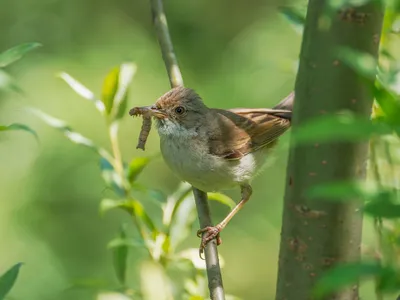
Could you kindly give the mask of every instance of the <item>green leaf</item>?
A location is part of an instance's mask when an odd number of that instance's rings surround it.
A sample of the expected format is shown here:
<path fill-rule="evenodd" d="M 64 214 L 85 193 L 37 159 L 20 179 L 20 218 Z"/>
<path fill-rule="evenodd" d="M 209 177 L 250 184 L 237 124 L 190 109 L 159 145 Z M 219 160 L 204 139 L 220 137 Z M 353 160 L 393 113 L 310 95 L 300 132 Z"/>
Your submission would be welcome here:
<path fill-rule="evenodd" d="M 137 216 L 141 221 L 142 223 L 146 225 L 148 229 L 154 233 L 158 232 L 157 228 L 152 220 L 145 210 L 142 204 L 138 201 L 134 199 L 121 200 L 107 199 L 102 199 L 100 206 L 100 213 L 103 214 L 108 211 L 112 209 L 119 208 L 123 209 L 133 216 Z"/>
<path fill-rule="evenodd" d="M 353 198 L 357 198 L 366 201 L 377 200 L 375 199 L 379 198 L 380 192 L 376 186 L 364 182 L 348 181 L 339 181 L 335 182 L 330 182 L 313 186 L 306 191 L 306 197 L 311 199 L 318 198 L 322 198 L 330 200 L 339 201 L 346 201 Z"/>
<path fill-rule="evenodd" d="M 142 240 L 131 238 L 125 238 L 117 237 L 109 242 L 107 246 L 107 248 L 111 249 L 123 246 L 134 248 L 144 247 L 145 245 L 146 244 Z"/>
<path fill-rule="evenodd" d="M 116 94 L 118 88 L 119 74 L 119 67 L 115 67 L 108 73 L 104 81 L 102 91 L 102 95 L 101 99 L 105 107 L 107 114 L 110 114 L 113 107 L 114 102 L 114 98 Z"/>
<path fill-rule="evenodd" d="M 65 81 L 76 93 L 85 99 L 86 99 L 94 103 L 97 109 L 102 113 L 106 110 L 105 109 L 103 102 L 96 98 L 96 97 L 92 91 L 91 91 L 81 83 L 77 80 L 68 74 L 64 72 L 58 75 L 58 78 L 59 77 Z"/>
<path fill-rule="evenodd" d="M 382 111 L 384 115 L 384 119 L 390 124 L 395 125 L 400 125 L 400 99 L 390 91 L 384 87 L 382 83 L 377 81 L 374 86 L 374 94 L 376 101 L 379 105 L 379 107 Z"/>
<path fill-rule="evenodd" d="M 127 98 L 128 88 L 136 71 L 136 65 L 132 63 L 125 63 L 120 66 L 113 68 L 110 73 L 106 77 L 103 85 L 102 92 L 102 101 L 105 107 L 107 115 L 111 115 L 112 112 L 114 112 L 114 119 L 118 120 L 124 116 L 126 111 L 127 105 Z"/>
<path fill-rule="evenodd" d="M 227 206 L 231 209 L 233 209 L 236 205 L 235 201 L 234 201 L 228 196 L 221 193 L 207 193 L 208 199 L 209 200 L 216 201 Z"/>
<path fill-rule="evenodd" d="M 389 293 L 398 292 L 400 289 L 400 274 L 395 270 L 387 266 L 377 279 L 376 282 L 376 289 L 382 293 Z"/>
<path fill-rule="evenodd" d="M 374 217 L 384 218 L 389 219 L 393 219 L 400 218 L 400 204 L 397 203 L 398 197 L 398 193 L 395 191 L 382 191 L 380 194 L 378 199 L 374 201 L 371 201 L 364 206 L 364 212 Z"/>
<path fill-rule="evenodd" d="M 182 183 L 178 189 L 174 194 L 169 196 L 163 208 L 163 223 L 167 229 L 167 233 L 170 238 L 170 248 L 174 249 L 189 236 L 193 224 L 196 219 L 196 209 L 191 186 L 186 183 Z"/>
<path fill-rule="evenodd" d="M 145 261 L 141 266 L 140 272 L 141 284 L 141 288 L 143 300 L 164 300 L 173 299 L 170 283 L 164 269 L 162 265 L 156 262 L 152 261 Z"/>
<path fill-rule="evenodd" d="M 2 275 L 1 274 L 0 281 L 0 300 L 6 299 L 5 298 L 5 296 L 9 293 L 11 289 L 14 285 L 18 276 L 20 268 L 22 265 L 22 263 L 18 263 L 12 267 Z"/>
<path fill-rule="evenodd" d="M 179 208 L 182 203 L 189 195 L 192 190 L 192 187 L 188 183 L 182 182 L 175 192 L 167 198 L 167 200 L 164 206 L 163 207 L 163 224 L 167 226 L 170 226 L 171 222 L 175 219 L 175 216 Z"/>
<path fill-rule="evenodd" d="M 306 17 L 306 15 L 305 11 L 299 9 L 299 8 L 291 6 L 280 6 L 279 9 L 280 13 L 292 24 L 297 32 L 301 34 L 303 31 L 304 26 Z"/>
<path fill-rule="evenodd" d="M 24 56 L 27 53 L 41 46 L 41 44 L 37 43 L 25 43 L 20 45 L 19 45 L 7 50 L 4 52 L 0 54 L 0 67 L 4 67 L 18 60 Z"/>
<path fill-rule="evenodd" d="M 139 157 L 132 159 L 129 165 L 128 170 L 128 175 L 129 182 L 133 183 L 143 170 L 148 164 L 150 162 L 150 158 L 146 157 Z"/>
<path fill-rule="evenodd" d="M 343 114 L 331 115 L 326 115 L 314 118 L 303 124 L 300 127 L 293 131 L 294 144 L 324 143 L 341 141 L 354 142 L 368 139 L 373 135 L 380 135 L 392 133 L 392 128 L 381 122 L 372 122 L 371 120 L 353 115 L 349 113 L 341 113 Z"/>
<path fill-rule="evenodd" d="M 120 70 L 118 88 L 114 101 L 116 108 L 116 112 L 115 119 L 118 120 L 122 118 L 122 117 L 126 115 L 127 104 L 128 94 L 128 89 L 135 74 L 137 69 L 136 65 L 132 63 L 125 63 L 121 65 Z"/>
<path fill-rule="evenodd" d="M 112 247 L 113 253 L 114 270 L 119 281 L 122 285 L 125 285 L 126 281 L 126 276 L 127 264 L 129 248 L 126 244 L 122 243 L 117 246 Z M 120 229 L 119 238 L 119 239 L 123 240 L 127 240 L 127 225 L 123 224 Z"/>
<path fill-rule="evenodd" d="M 32 134 L 34 136 L 36 140 L 38 140 L 38 136 L 36 132 L 28 126 L 24 124 L 16 123 L 9 125 L 0 125 L 0 131 L 9 131 L 18 130 L 25 131 Z"/>
<path fill-rule="evenodd" d="M 3 70 L 0 69 L 0 91 L 13 91 L 19 93 L 23 93 L 22 89 L 17 85 L 15 81 L 8 73 Z"/>
<path fill-rule="evenodd" d="M 71 128 L 65 121 L 55 118 L 35 108 L 29 108 L 30 112 L 31 112 L 38 117 L 48 125 L 62 132 L 69 140 L 73 142 L 87 147 L 91 149 L 97 153 L 103 158 L 107 160 L 112 160 L 112 156 L 103 148 L 98 146 L 92 141 L 81 134 L 74 131 Z"/>
<path fill-rule="evenodd" d="M 365 4 L 373 0 L 329 0 L 328 3 L 331 8 L 337 9 L 347 7 L 353 7 L 353 6 L 357 7 Z"/>
<path fill-rule="evenodd" d="M 371 80 L 375 80 L 376 75 L 377 71 L 377 61 L 372 55 L 362 52 L 350 48 L 344 47 L 338 48 L 338 58 L 345 64 L 352 69 L 359 75 L 366 78 Z"/>
<path fill-rule="evenodd" d="M 133 208 L 133 213 L 140 218 L 143 223 L 148 227 L 148 229 L 154 233 L 158 232 L 158 231 L 154 223 L 150 217 L 145 210 L 143 206 L 139 201 L 135 200 L 131 200 L 126 203 L 125 207 L 128 211 Z"/>
<path fill-rule="evenodd" d="M 35 115 L 38 117 L 48 125 L 54 128 L 58 129 L 62 131 L 70 130 L 70 128 L 65 121 L 55 118 L 35 108 L 30 108 L 29 110 Z"/>
<path fill-rule="evenodd" d="M 344 288 L 353 284 L 357 283 L 359 279 L 363 279 L 366 277 L 373 277 L 378 276 L 385 273 L 386 269 L 377 263 L 373 262 L 356 262 L 354 263 L 349 263 L 337 266 L 329 270 L 325 273 L 322 276 L 317 282 L 314 289 L 314 294 L 317 298 L 321 299 L 323 297 L 328 295 L 333 292 L 338 291 Z"/>
<path fill-rule="evenodd" d="M 193 265 L 195 269 L 200 270 L 206 270 L 206 264 L 204 260 L 199 256 L 199 249 L 197 248 L 188 248 L 178 253 L 177 256 L 178 258 L 185 259 L 189 260 Z M 219 255 L 219 260 L 221 269 L 222 268 L 224 268 L 225 262 L 223 258 Z"/>
<path fill-rule="evenodd" d="M 78 290 L 92 290 L 96 291 L 105 289 L 110 288 L 114 285 L 113 284 L 109 282 L 102 279 L 94 278 L 80 278 L 72 280 L 71 284 L 65 290 L 65 291 Z"/>
<path fill-rule="evenodd" d="M 138 293 L 131 289 L 129 289 L 130 296 L 128 296 L 125 294 L 121 292 L 109 291 L 102 291 L 97 294 L 96 299 L 97 300 L 127 300 L 142 299 L 141 297 L 139 298 L 132 298 L 132 296 L 138 294 Z"/>
<path fill-rule="evenodd" d="M 103 178 L 107 186 L 111 188 L 118 196 L 123 197 L 125 196 L 125 189 L 124 191 L 122 180 L 118 174 L 115 170 L 113 166 L 108 159 L 107 159 L 103 157 L 100 160 L 100 166 L 102 178 Z"/>
<path fill-rule="evenodd" d="M 99 210 L 100 214 L 103 215 L 110 210 L 117 208 L 118 208 L 122 205 L 121 202 L 125 201 L 123 200 L 119 200 L 107 198 L 103 199 L 102 199 L 100 203 Z"/>

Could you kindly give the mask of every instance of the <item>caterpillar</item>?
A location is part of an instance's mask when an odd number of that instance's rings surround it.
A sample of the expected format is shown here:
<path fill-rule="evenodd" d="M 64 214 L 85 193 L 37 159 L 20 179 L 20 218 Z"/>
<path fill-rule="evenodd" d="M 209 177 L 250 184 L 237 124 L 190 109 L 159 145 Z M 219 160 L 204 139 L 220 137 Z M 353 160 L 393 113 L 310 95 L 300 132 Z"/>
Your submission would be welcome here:
<path fill-rule="evenodd" d="M 130 110 L 129 114 L 133 116 L 137 116 L 142 115 L 143 119 L 141 130 L 139 134 L 138 141 L 136 148 L 136 149 L 140 149 L 145 150 L 145 145 L 151 129 L 152 122 L 151 117 L 148 113 L 148 111 L 139 107 L 134 107 L 134 108 Z"/>

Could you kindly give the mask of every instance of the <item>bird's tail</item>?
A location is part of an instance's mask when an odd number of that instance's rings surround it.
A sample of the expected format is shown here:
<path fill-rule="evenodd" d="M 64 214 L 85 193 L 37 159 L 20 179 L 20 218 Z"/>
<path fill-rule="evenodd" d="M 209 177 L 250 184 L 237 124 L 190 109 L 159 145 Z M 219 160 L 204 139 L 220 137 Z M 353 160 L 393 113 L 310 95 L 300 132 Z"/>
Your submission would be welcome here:
<path fill-rule="evenodd" d="M 295 97 L 294 92 L 291 92 L 291 93 L 274 107 L 273 107 L 274 109 L 287 110 L 292 111 L 293 109 L 294 99 Z"/>
<path fill-rule="evenodd" d="M 285 110 L 285 112 L 282 112 L 280 111 L 273 114 L 283 118 L 291 120 L 293 107 L 295 96 L 294 92 L 291 92 L 290 94 L 275 106 L 272 108 L 275 110 Z"/>

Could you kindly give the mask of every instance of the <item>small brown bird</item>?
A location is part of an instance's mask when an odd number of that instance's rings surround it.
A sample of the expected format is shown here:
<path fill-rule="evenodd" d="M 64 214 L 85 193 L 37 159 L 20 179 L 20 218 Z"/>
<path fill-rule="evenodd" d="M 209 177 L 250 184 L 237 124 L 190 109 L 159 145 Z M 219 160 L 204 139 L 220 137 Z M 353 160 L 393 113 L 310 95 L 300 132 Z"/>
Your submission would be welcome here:
<path fill-rule="evenodd" d="M 272 109 L 260 108 L 240 108 L 227 110 L 208 108 L 203 102 L 199 95 L 189 88 L 178 87 L 171 90 L 159 98 L 153 106 L 134 108 L 130 111 L 131 115 L 139 110 L 154 117 L 160 138 L 160 147 L 164 160 L 173 172 L 182 180 L 188 182 L 197 189 L 207 192 L 230 189 L 240 185 L 241 191 L 241 200 L 222 222 L 215 226 L 203 228 L 198 231 L 198 237 L 203 233 L 200 252 L 202 252 L 206 244 L 214 238 L 220 243 L 219 234 L 227 224 L 249 199 L 252 193 L 251 180 L 260 170 L 264 164 L 271 148 L 276 145 L 278 139 L 291 125 L 292 110 L 294 99 L 294 93 L 290 94 Z"/>

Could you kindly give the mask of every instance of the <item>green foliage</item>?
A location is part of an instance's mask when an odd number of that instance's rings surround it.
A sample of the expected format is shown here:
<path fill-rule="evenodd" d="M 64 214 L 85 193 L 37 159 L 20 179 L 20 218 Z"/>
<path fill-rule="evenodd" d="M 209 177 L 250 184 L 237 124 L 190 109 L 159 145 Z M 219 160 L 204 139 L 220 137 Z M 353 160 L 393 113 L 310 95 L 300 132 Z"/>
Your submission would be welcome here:
<path fill-rule="evenodd" d="M 294 145 L 314 143 L 322 143 L 342 141 L 350 141 L 348 142 L 367 140 L 374 135 L 383 135 L 392 133 L 392 128 L 383 122 L 371 122 L 371 120 L 360 117 L 348 112 L 341 112 L 341 113 L 317 117 L 310 120 L 293 131 L 293 135 Z"/>
<path fill-rule="evenodd" d="M 374 217 L 379 218 L 393 219 L 400 218 L 400 203 L 396 203 L 398 199 L 398 191 L 387 191 L 381 190 L 376 199 L 367 203 L 364 207 L 364 212 Z"/>
<path fill-rule="evenodd" d="M 384 267 L 375 262 L 357 262 L 355 263 L 341 264 L 327 271 L 324 275 L 316 284 L 314 291 L 315 295 L 319 300 L 333 292 L 357 283 L 361 279 L 377 277 L 380 278 L 385 278 L 385 281 L 388 282 L 388 278 L 396 275 L 394 270 L 388 267 Z M 386 285 L 384 282 L 380 288 L 384 289 Z"/>
<path fill-rule="evenodd" d="M 0 53 L 0 68 L 4 68 L 20 59 L 27 53 L 41 46 L 39 43 L 26 43 L 14 47 Z M 15 90 L 13 91 L 21 92 L 21 90 L 10 75 L 6 72 L 4 70 L 0 69 L 0 91 Z M 19 130 L 31 133 L 38 141 L 38 137 L 35 131 L 27 125 L 18 123 L 15 123 L 10 125 L 0 125 L 0 131 L 14 131 Z"/>
<path fill-rule="evenodd" d="M 7 66 L 20 59 L 26 54 L 31 51 L 41 46 L 41 44 L 37 43 L 24 43 L 26 44 L 21 44 L 5 51 L 2 53 L 0 53 L 0 68 Z"/>
<path fill-rule="evenodd" d="M 380 194 L 380 189 L 374 185 L 363 182 L 342 181 L 338 182 L 331 182 L 314 186 L 309 189 L 305 195 L 311 199 L 318 198 L 323 198 L 328 199 L 334 201 L 347 201 L 350 199 L 357 199 L 365 201 L 374 201 L 379 198 Z"/>
<path fill-rule="evenodd" d="M 136 66 L 131 63 L 126 63 L 118 67 L 113 69 L 107 76 L 105 80 L 103 85 L 102 96 L 101 100 L 105 106 L 107 116 L 108 115 L 113 115 L 113 120 L 119 120 L 125 115 L 127 107 L 128 91 L 128 87 L 136 71 Z"/>
<path fill-rule="evenodd" d="M 357 74 L 373 81 L 375 80 L 376 73 L 377 67 L 377 62 L 373 56 L 369 54 L 358 51 L 350 48 L 346 48 L 342 47 L 342 48 L 337 49 L 337 54 L 339 59 L 345 64 L 354 70 Z"/>
<path fill-rule="evenodd" d="M 279 9 L 280 13 L 285 17 L 294 28 L 297 32 L 301 34 L 303 32 L 306 15 L 305 9 L 301 9 L 297 7 L 291 6 L 281 6 Z"/>
<path fill-rule="evenodd" d="M 16 123 L 8 125 L 0 125 L 0 131 L 13 131 L 18 130 L 27 132 L 31 134 L 35 137 L 36 140 L 38 140 L 38 136 L 36 132 L 31 128 L 28 126 L 24 124 Z"/>
<path fill-rule="evenodd" d="M 112 249 L 113 253 L 114 269 L 117 277 L 119 281 L 122 285 L 126 285 L 126 277 L 127 263 L 129 247 L 133 245 L 133 246 L 137 246 L 136 244 L 131 242 L 128 238 L 127 233 L 127 229 L 126 224 L 122 224 L 119 235 L 117 240 L 113 240 L 113 241 L 109 243 L 108 247 Z"/>
<path fill-rule="evenodd" d="M 150 158 L 146 157 L 136 157 L 138 158 L 133 158 L 129 164 L 127 172 L 129 173 L 127 175 L 129 182 L 134 183 L 138 176 L 143 170 L 150 162 Z"/>
<path fill-rule="evenodd" d="M 231 198 L 224 194 L 218 193 L 208 193 L 208 199 L 211 200 L 216 201 L 227 206 L 231 209 L 233 209 L 236 205 L 236 204 Z"/>
<path fill-rule="evenodd" d="M 20 268 L 23 265 L 20 263 L 18 263 L 5 272 L 4 274 L 0 276 L 0 300 L 6 299 L 5 298 L 11 289 L 14 285 L 18 276 Z"/>

